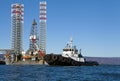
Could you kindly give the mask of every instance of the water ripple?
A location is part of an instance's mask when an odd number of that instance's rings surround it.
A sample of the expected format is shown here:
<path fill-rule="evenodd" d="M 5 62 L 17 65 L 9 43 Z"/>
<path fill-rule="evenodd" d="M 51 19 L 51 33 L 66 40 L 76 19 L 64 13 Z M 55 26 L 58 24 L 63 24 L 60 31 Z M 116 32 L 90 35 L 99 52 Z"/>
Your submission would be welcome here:
<path fill-rule="evenodd" d="M 76 67 L 72 66 L 68 67 L 64 67 L 56 66 L 58 67 L 49 66 L 33 65 L 16 66 L 10 66 L 4 65 L 6 66 L 0 66 L 0 81 L 67 81 L 65 80 L 70 81 L 119 81 L 120 79 L 120 66 L 96 66 L 92 67 L 88 66 Z"/>

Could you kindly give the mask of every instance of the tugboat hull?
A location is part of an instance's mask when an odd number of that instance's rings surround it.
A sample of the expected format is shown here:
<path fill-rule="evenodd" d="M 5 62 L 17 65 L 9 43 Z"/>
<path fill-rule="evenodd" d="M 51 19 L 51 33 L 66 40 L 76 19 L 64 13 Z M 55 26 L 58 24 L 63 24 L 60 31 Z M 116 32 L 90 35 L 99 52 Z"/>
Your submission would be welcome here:
<path fill-rule="evenodd" d="M 55 66 L 95 66 L 100 65 L 98 63 L 94 61 L 90 61 L 80 62 L 74 60 L 70 58 L 63 57 L 62 55 L 50 54 L 48 54 L 44 56 L 44 60 L 50 65 Z"/>

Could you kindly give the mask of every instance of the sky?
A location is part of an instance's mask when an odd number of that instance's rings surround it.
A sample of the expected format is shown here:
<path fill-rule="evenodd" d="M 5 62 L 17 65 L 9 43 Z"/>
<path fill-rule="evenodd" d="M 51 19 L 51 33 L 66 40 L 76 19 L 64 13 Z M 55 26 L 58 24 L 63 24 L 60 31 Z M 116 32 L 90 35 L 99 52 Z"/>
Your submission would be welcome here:
<path fill-rule="evenodd" d="M 47 2 L 47 53 L 53 53 L 62 54 L 62 49 L 66 46 L 71 36 L 73 39 L 73 44 L 77 46 L 78 49 L 82 49 L 82 54 L 83 56 L 102 57 L 120 57 L 120 0 L 46 0 Z M 10 49 L 11 47 L 11 37 L 10 39 L 11 31 L 11 4 L 18 3 L 24 4 L 24 24 L 23 43 L 23 49 L 26 51 L 29 47 L 29 36 L 32 23 L 33 19 L 36 19 L 38 28 L 40 27 L 39 18 L 39 2 L 44 0 L 0 0 L 0 45 L 0 49 Z"/>

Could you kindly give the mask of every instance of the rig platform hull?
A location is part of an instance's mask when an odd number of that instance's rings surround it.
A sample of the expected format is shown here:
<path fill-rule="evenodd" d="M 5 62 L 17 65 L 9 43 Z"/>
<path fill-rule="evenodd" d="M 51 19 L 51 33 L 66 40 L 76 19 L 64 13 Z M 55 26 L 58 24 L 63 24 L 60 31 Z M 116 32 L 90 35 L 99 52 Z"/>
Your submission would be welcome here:
<path fill-rule="evenodd" d="M 0 65 L 5 65 L 6 64 L 5 61 L 0 61 Z"/>

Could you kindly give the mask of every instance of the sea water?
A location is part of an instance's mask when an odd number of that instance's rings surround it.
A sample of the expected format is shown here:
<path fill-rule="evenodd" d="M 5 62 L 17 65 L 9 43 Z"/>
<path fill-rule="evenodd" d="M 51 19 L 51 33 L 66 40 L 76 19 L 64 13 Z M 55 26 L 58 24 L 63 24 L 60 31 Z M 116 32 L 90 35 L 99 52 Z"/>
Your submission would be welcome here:
<path fill-rule="evenodd" d="M 0 65 L 0 81 L 120 81 L 120 66 L 112 65 L 108 65 L 92 66 L 49 66 L 33 65 Z"/>

